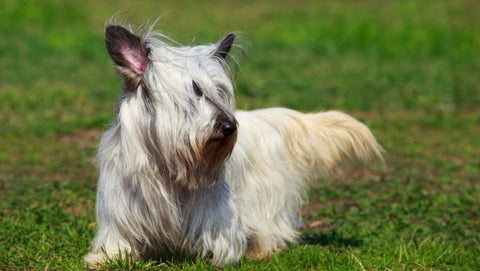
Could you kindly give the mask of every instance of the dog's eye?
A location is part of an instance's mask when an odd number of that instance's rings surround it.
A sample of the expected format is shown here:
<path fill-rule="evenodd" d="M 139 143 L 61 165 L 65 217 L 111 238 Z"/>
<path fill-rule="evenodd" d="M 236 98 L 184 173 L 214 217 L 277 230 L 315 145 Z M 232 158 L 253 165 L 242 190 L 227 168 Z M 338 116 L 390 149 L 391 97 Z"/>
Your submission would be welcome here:
<path fill-rule="evenodd" d="M 202 97 L 203 96 L 203 92 L 202 91 L 195 81 L 192 81 L 194 93 L 199 97 Z"/>

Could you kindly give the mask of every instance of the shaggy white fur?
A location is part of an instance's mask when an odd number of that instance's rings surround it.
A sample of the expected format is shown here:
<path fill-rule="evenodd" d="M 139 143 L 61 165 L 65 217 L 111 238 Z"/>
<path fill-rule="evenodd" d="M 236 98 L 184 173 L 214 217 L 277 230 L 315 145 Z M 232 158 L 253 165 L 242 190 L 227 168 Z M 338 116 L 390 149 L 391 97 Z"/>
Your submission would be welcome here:
<path fill-rule="evenodd" d="M 235 36 L 230 34 L 217 44 L 191 47 L 175 47 L 164 42 L 161 34 L 151 31 L 138 36 L 125 27 L 114 25 L 106 27 L 106 45 L 118 71 L 126 83 L 118 103 L 115 120 L 102 137 L 97 156 L 100 173 L 97 194 L 97 213 L 98 231 L 92 245 L 92 252 L 85 256 L 85 261 L 93 266 L 110 257 L 117 257 L 125 252 L 145 258 L 169 259 L 175 257 L 200 255 L 218 266 L 235 262 L 245 255 L 256 257 L 266 256 L 285 247 L 286 243 L 295 241 L 298 234 L 295 228 L 306 188 L 314 181 L 336 175 L 349 160 L 367 161 L 375 157 L 381 158 L 381 148 L 367 127 L 346 114 L 334 111 L 321 113 L 305 114 L 282 108 L 275 108 L 252 111 L 235 111 L 234 90 L 225 60 Z"/>

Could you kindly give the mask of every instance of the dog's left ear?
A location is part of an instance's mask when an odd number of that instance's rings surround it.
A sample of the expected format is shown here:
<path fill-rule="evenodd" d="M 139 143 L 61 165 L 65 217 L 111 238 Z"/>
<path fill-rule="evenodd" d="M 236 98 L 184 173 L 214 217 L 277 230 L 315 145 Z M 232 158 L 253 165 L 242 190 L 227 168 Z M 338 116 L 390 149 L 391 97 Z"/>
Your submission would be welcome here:
<path fill-rule="evenodd" d="M 137 77 L 143 75 L 147 67 L 148 61 L 148 51 L 144 43 L 141 38 L 135 35 L 128 30 L 121 26 L 116 25 L 112 25 L 105 28 L 105 40 L 107 49 L 120 74 L 126 78 Z"/>
<path fill-rule="evenodd" d="M 230 51 L 235 38 L 235 36 L 233 33 L 229 33 L 231 34 L 226 35 L 218 44 L 216 49 L 213 55 L 220 58 L 225 59 Z"/>

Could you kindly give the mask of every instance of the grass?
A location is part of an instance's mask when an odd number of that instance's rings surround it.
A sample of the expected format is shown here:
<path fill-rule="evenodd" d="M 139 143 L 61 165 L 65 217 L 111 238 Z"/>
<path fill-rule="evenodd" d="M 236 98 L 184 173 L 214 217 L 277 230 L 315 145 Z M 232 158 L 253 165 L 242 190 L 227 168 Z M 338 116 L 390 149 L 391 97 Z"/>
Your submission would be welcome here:
<path fill-rule="evenodd" d="M 128 11 L 126 16 L 138 22 L 163 14 L 159 27 L 184 44 L 213 42 L 229 31 L 244 32 L 243 44 L 247 49 L 247 57 L 240 60 L 240 68 L 236 76 L 238 108 L 249 109 L 270 106 L 285 106 L 304 111 L 338 109 L 349 113 L 367 123 L 386 150 L 387 167 L 356 168 L 340 180 L 323 180 L 309 193 L 309 203 L 304 209 L 303 242 L 267 260 L 256 261 L 243 259 L 241 263 L 224 269 L 259 270 L 319 269 L 324 270 L 478 270 L 480 262 L 480 146 L 478 139 L 480 132 L 480 39 L 477 1 L 458 0 L 454 1 L 304 1 L 224 2 L 148 1 L 137 3 L 126 1 L 22 1 L 5 0 L 0 11 L 0 170 L 0 270 L 83 270 L 82 259 L 95 232 L 94 202 L 97 173 L 92 160 L 102 131 L 113 117 L 116 96 L 121 85 L 104 48 L 103 25 L 109 17 L 119 11 Z M 176 262 L 112 261 L 104 269 L 139 270 L 216 270 L 210 264 L 198 259 Z"/>

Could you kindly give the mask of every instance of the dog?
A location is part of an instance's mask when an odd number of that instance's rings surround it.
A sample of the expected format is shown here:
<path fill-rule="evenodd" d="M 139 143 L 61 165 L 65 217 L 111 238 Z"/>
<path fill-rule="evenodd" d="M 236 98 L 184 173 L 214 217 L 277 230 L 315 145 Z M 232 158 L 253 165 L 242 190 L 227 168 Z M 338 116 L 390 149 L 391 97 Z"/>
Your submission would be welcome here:
<path fill-rule="evenodd" d="M 96 205 L 97 232 L 92 245 L 92 251 L 83 258 L 89 266 L 96 266 L 109 259 L 127 255 L 149 259 L 171 259 L 179 257 L 202 257 L 217 266 L 238 262 L 244 256 L 256 258 L 266 257 L 285 248 L 288 243 L 295 243 L 299 235 L 296 228 L 299 221 L 299 211 L 308 187 L 319 179 L 334 177 L 352 161 L 371 161 L 382 156 L 382 148 L 366 126 L 348 115 L 337 111 L 331 111 L 306 114 L 284 108 L 272 108 L 249 111 L 237 111 L 235 107 L 234 88 L 227 59 L 235 39 L 235 34 L 228 34 L 216 44 L 193 46 L 174 46 L 169 38 L 158 32 L 151 30 L 136 32 L 129 26 L 112 24 L 105 28 L 106 47 L 124 84 L 115 112 L 115 118 L 110 127 L 102 136 L 96 156 L 99 170 Z"/>

